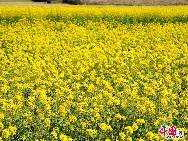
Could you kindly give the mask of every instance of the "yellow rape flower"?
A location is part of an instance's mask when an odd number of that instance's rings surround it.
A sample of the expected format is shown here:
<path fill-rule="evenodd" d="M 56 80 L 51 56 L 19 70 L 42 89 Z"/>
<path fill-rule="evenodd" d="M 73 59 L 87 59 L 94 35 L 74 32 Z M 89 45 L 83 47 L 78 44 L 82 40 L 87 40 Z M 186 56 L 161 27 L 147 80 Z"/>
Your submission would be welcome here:
<path fill-rule="evenodd" d="M 86 129 L 87 136 L 88 135 L 91 137 L 95 137 L 97 134 L 97 130 L 90 129 Z"/>
<path fill-rule="evenodd" d="M 11 132 L 7 129 L 3 129 L 2 132 L 2 137 L 6 139 L 7 139 L 11 136 Z"/>
<path fill-rule="evenodd" d="M 147 131 L 146 137 L 151 140 L 153 139 L 155 135 L 154 136 L 153 132 L 149 131 L 148 133 Z"/>
<path fill-rule="evenodd" d="M 127 140 L 128 141 L 132 141 L 132 137 L 128 137 Z"/>
<path fill-rule="evenodd" d="M 50 118 L 46 118 L 45 121 L 47 127 L 50 127 L 51 123 L 51 119 Z"/>
<path fill-rule="evenodd" d="M 133 134 L 134 129 L 130 126 L 126 126 L 128 127 L 125 127 L 126 133 L 131 134 L 129 135 Z"/>
<path fill-rule="evenodd" d="M 9 128 L 8 128 L 11 134 L 12 135 L 16 134 L 17 128 L 14 126 L 9 126 Z"/>
<path fill-rule="evenodd" d="M 108 131 L 112 131 L 113 130 L 111 126 L 104 123 L 101 123 L 99 126 L 101 130 L 105 132 Z"/>
<path fill-rule="evenodd" d="M 137 124 L 138 123 L 133 123 L 132 127 L 133 131 L 135 131 L 139 128 Z"/>
<path fill-rule="evenodd" d="M 0 112 L 0 120 L 3 120 L 4 118 L 4 114 Z"/>
<path fill-rule="evenodd" d="M 0 122 L 0 132 L 4 127 L 4 126 L 2 122 Z"/>
<path fill-rule="evenodd" d="M 51 134 L 54 139 L 58 139 L 58 135 L 56 130 L 54 128 L 52 132 L 51 133 Z"/>
<path fill-rule="evenodd" d="M 145 123 L 145 120 L 143 119 L 137 119 L 136 122 L 138 125 L 141 125 Z"/>
<path fill-rule="evenodd" d="M 126 139 L 126 135 L 122 132 L 120 132 L 119 135 L 121 141 L 124 141 Z"/>
<path fill-rule="evenodd" d="M 77 121 L 77 117 L 73 115 L 70 115 L 69 117 L 69 121 L 73 123 Z"/>
<path fill-rule="evenodd" d="M 69 137 L 64 134 L 60 134 L 59 139 L 62 141 L 72 141 L 73 139 Z"/>
<path fill-rule="evenodd" d="M 120 119 L 125 120 L 126 120 L 126 117 L 121 115 L 122 114 L 117 113 L 119 114 L 115 114 L 115 118 L 119 120 L 122 120 Z"/>

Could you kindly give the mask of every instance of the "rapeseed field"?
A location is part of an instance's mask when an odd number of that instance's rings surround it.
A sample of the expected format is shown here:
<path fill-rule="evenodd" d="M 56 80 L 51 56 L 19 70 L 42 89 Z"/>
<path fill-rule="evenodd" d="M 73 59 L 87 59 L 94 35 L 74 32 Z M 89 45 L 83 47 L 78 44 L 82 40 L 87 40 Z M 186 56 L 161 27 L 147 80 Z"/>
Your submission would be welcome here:
<path fill-rule="evenodd" d="M 159 129 L 161 125 L 165 124 L 170 126 L 173 125 L 183 132 L 183 136 L 182 140 L 188 140 L 188 22 L 188 6 L 144 7 L 95 7 L 91 6 L 87 7 L 82 6 L 54 7 L 30 6 L 0 6 L 0 141 L 15 141 L 19 140 L 30 141 L 59 141 L 162 141 L 166 140 L 159 133 Z"/>

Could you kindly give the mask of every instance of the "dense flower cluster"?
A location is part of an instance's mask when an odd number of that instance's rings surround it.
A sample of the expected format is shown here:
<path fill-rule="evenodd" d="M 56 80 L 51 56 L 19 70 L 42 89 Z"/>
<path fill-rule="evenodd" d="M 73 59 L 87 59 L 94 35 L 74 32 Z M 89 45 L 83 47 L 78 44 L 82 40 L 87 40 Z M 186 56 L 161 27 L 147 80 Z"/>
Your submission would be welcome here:
<path fill-rule="evenodd" d="M 108 6 L 104 7 L 98 6 L 99 7 L 91 6 L 86 7 L 82 6 L 63 6 L 65 7 L 57 6 L 50 7 L 46 6 L 41 7 L 39 6 L 28 6 L 24 7 L 18 6 L 0 6 L 0 9 L 1 15 L 8 16 L 26 16 L 24 17 L 31 16 L 38 17 L 51 15 L 58 16 L 64 16 L 68 17 L 79 16 L 86 16 L 87 19 L 90 16 L 98 15 L 100 16 L 109 15 L 113 16 L 114 15 L 120 16 L 124 15 L 141 16 L 147 14 L 151 16 L 153 16 L 157 15 L 166 17 L 183 16 L 187 16 L 188 12 L 188 7 L 186 6 L 176 6 L 178 7 L 172 6 L 168 6 L 164 7 L 158 6 L 139 6 L 125 7 L 121 6 L 121 7 Z"/>
<path fill-rule="evenodd" d="M 117 140 L 122 141 L 126 140 L 130 141 L 134 140 L 139 141 L 147 140 L 156 141 L 163 140 L 158 133 L 160 125 L 164 123 L 171 125 L 175 125 L 184 131 L 184 139 L 187 140 L 188 106 L 188 23 L 178 22 L 174 23 L 172 22 L 161 24 L 156 22 L 147 24 L 140 23 L 134 24 L 130 24 L 112 23 L 101 18 L 100 21 L 87 20 L 87 16 L 98 15 L 132 15 L 136 17 L 144 13 L 167 17 L 188 16 L 188 6 L 172 7 L 133 7 L 125 8 L 121 7 L 117 8 L 109 7 L 92 7 L 88 8 L 82 7 L 22 7 L 0 6 L 0 119 L 0 140 L 59 140 L 63 141 L 82 140 L 101 140 L 112 141 Z M 65 16 L 80 15 L 84 16 L 88 23 L 81 25 L 73 23 L 75 22 L 55 21 L 50 21 L 45 18 L 50 13 L 55 16 Z M 14 17 L 22 15 L 18 21 L 12 24 L 4 22 L 5 17 Z M 34 21 L 28 21 L 28 16 L 34 17 Z"/>

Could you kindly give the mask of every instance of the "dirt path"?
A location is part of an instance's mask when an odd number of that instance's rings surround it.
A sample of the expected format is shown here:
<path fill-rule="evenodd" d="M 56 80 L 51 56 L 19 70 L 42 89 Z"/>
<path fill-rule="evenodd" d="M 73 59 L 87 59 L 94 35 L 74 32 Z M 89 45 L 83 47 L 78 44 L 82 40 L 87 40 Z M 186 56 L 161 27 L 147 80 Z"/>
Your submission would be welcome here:
<path fill-rule="evenodd" d="M 22 6 L 20 5 L 33 6 L 67 6 L 70 4 L 60 4 L 62 3 L 54 4 L 48 4 L 44 2 L 0 2 L 0 5 L 18 5 Z"/>

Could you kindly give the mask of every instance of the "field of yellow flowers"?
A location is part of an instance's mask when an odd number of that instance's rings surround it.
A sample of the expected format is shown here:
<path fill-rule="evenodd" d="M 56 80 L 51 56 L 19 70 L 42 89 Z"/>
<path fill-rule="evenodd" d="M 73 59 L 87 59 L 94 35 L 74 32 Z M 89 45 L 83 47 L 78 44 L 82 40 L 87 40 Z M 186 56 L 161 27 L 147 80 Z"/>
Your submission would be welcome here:
<path fill-rule="evenodd" d="M 164 140 L 158 132 L 161 124 L 174 125 L 184 133 L 184 141 L 188 140 L 188 29 L 188 6 L 163 7 L 94 7 L 74 6 L 70 7 L 10 6 L 0 6 L 0 141 L 14 141 L 18 140 L 31 141 L 48 141 L 52 140 L 71 141 L 158 141 Z"/>

